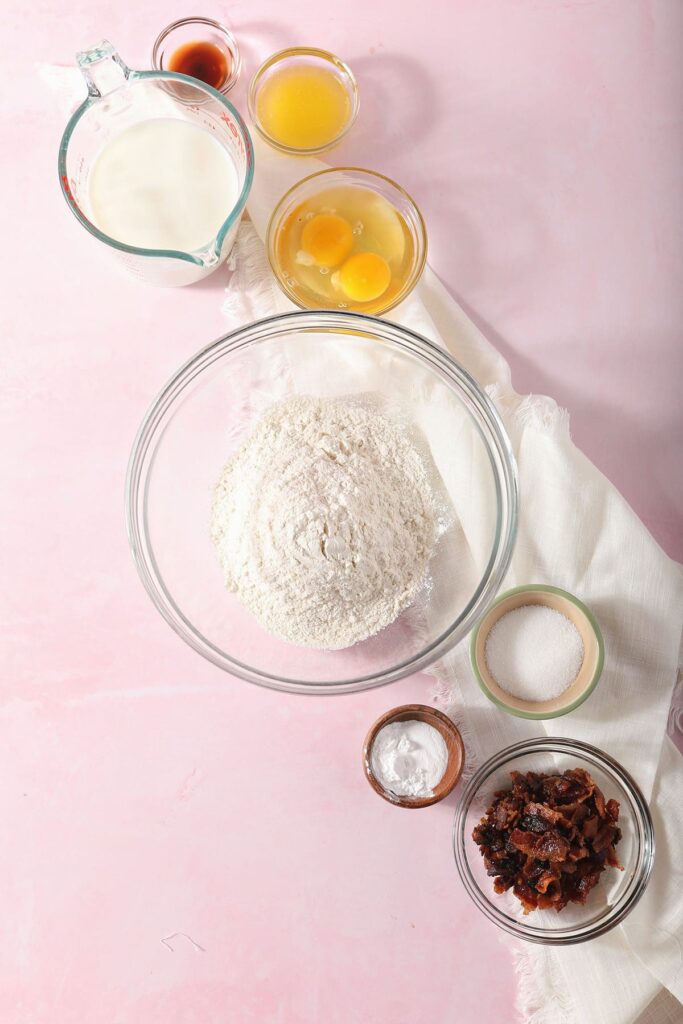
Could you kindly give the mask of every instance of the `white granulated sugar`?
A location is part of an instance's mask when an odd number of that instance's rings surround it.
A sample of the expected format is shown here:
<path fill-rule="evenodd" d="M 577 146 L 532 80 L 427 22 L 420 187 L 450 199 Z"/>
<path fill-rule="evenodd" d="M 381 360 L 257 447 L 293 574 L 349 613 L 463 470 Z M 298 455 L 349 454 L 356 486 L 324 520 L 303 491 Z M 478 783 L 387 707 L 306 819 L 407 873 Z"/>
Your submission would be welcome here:
<path fill-rule="evenodd" d="M 299 646 L 338 650 L 370 637 L 391 623 L 413 600 L 424 581 L 438 532 L 435 503 L 421 456 L 401 428 L 376 411 L 350 401 L 298 396 L 270 409 L 224 469 L 214 495 L 211 530 L 228 586 L 269 633 Z"/>
<path fill-rule="evenodd" d="M 373 773 L 384 788 L 398 796 L 425 797 L 433 795 L 433 791 L 443 777 L 448 764 L 448 752 L 446 743 L 440 732 L 428 723 L 413 719 L 389 723 L 378 732 L 373 743 L 371 753 L 371 765 Z"/>
<path fill-rule="evenodd" d="M 526 605 L 506 613 L 493 626 L 486 640 L 485 656 L 488 669 L 500 687 L 510 695 L 519 699 L 537 702 L 555 699 L 574 681 L 580 670 L 584 655 L 584 645 L 578 630 L 568 618 L 557 610 L 541 605 Z"/>

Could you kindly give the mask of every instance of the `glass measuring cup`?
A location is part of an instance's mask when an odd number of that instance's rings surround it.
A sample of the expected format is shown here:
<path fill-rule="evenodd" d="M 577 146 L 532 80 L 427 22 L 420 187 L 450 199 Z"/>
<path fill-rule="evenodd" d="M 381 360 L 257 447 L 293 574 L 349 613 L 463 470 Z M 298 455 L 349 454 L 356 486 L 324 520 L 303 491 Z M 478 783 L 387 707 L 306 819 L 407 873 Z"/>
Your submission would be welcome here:
<path fill-rule="evenodd" d="M 60 144 L 58 167 L 62 193 L 81 225 L 118 257 L 127 271 L 145 283 L 167 286 L 191 284 L 210 274 L 225 260 L 233 244 L 253 179 L 254 159 L 250 135 L 239 113 L 225 97 L 209 86 L 185 75 L 159 71 L 134 71 L 127 67 L 109 41 L 103 41 L 98 46 L 77 54 L 77 62 L 88 86 L 88 96 L 68 122 Z M 88 182 L 96 155 L 112 137 L 140 122 L 160 118 L 177 118 L 188 121 L 209 132 L 227 152 L 235 167 L 240 191 L 234 206 L 214 237 L 198 250 L 190 252 L 135 247 L 110 237 L 98 229 L 89 217 Z"/>

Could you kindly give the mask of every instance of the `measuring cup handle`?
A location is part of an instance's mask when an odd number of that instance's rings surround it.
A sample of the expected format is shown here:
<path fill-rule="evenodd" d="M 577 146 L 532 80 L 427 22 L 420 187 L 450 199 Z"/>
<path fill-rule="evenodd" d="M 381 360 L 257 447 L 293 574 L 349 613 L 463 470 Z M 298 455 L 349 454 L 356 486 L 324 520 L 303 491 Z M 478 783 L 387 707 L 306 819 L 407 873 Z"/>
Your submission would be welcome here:
<path fill-rule="evenodd" d="M 122 60 L 109 41 L 103 40 L 96 46 L 88 50 L 81 51 L 76 54 L 77 64 L 84 77 L 91 97 L 96 98 L 104 96 L 125 84 L 132 72 Z"/>

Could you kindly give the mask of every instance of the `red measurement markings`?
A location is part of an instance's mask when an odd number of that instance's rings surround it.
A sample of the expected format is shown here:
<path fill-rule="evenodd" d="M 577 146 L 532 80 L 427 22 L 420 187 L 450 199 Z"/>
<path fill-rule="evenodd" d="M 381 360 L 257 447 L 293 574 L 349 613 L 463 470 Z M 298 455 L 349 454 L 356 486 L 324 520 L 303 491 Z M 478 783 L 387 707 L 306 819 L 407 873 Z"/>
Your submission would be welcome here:
<path fill-rule="evenodd" d="M 235 124 L 226 112 L 222 112 L 220 115 L 221 120 L 225 123 L 236 142 L 239 152 L 244 155 L 244 143 L 237 127 Z"/>
<path fill-rule="evenodd" d="M 61 180 L 65 194 L 72 205 L 78 210 L 78 214 L 82 220 L 89 225 L 95 230 L 95 227 L 92 223 L 83 213 L 73 193 L 76 188 L 76 183 L 73 178 L 69 181 L 65 175 L 61 175 Z"/>
<path fill-rule="evenodd" d="M 61 179 L 64 191 L 69 201 L 75 205 L 77 205 L 76 201 L 72 192 L 72 189 L 66 175 L 62 175 Z"/>

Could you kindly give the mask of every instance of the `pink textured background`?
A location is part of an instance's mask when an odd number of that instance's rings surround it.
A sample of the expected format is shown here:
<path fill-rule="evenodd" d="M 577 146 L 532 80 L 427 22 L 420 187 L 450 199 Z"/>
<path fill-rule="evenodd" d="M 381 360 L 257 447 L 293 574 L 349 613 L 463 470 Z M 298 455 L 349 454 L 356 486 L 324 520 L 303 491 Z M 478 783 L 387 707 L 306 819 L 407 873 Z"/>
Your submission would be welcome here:
<path fill-rule="evenodd" d="M 151 397 L 179 362 L 223 331 L 220 273 L 193 290 L 150 291 L 119 275 L 69 214 L 57 187 L 56 152 L 64 121 L 33 71 L 34 60 L 69 63 L 75 50 L 108 36 L 132 66 L 145 66 L 156 32 L 189 9 L 184 2 L 119 4 L 11 0 L 4 8 L 3 150 L 2 455 L 3 528 L 1 538 L 3 658 L 0 751 L 2 918 L 0 922 L 0 1020 L 5 1024 L 217 1024 L 229 1021 L 260 1024 L 393 1024 L 510 1019 L 514 977 L 506 947 L 460 890 L 449 845 L 453 802 L 411 815 L 378 801 L 360 774 L 360 745 L 370 721 L 389 706 L 429 695 L 424 677 L 352 698 L 305 699 L 266 692 L 231 679 L 193 655 L 159 619 L 138 582 L 127 550 L 122 513 L 123 478 L 131 440 Z M 227 20 L 243 44 L 248 76 L 266 53 L 287 44 L 312 43 L 337 51 L 356 69 L 362 92 L 361 120 L 336 160 L 362 163 L 394 176 L 414 193 L 427 216 L 432 265 L 512 364 L 516 389 L 549 392 L 570 409 L 574 438 L 623 492 L 670 554 L 682 557 L 680 445 L 683 205 L 680 181 L 683 7 L 679 0 L 437 0 L 411 6 L 388 0 L 279 4 L 247 0 L 197 10 Z"/>

